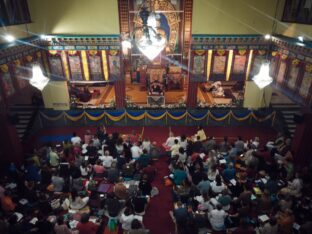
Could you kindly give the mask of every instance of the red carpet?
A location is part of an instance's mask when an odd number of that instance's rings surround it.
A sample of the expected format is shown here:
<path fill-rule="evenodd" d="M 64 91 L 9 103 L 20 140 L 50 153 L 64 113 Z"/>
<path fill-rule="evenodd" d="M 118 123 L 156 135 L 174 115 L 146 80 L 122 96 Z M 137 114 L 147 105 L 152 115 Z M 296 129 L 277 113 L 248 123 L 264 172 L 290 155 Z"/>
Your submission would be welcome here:
<path fill-rule="evenodd" d="M 168 166 L 166 162 L 167 158 L 161 158 L 154 164 L 158 171 L 157 175 L 152 185 L 155 186 L 159 189 L 159 193 L 156 197 L 152 198 L 144 217 L 144 223 L 146 227 L 151 230 L 151 234 L 167 234 L 174 233 L 174 225 L 169 215 L 169 211 L 173 209 L 171 189 L 172 188 L 164 186 L 163 181 L 163 177 L 169 174 Z M 205 127 L 206 136 L 214 136 L 219 142 L 224 136 L 228 136 L 232 143 L 239 134 L 245 140 L 258 136 L 262 145 L 269 140 L 274 139 L 276 133 L 271 127 L 253 127 L 249 126 L 233 127 L 225 126 L 227 127 Z M 156 141 L 159 146 L 167 139 L 169 132 L 169 127 L 107 127 L 108 132 L 119 132 L 123 134 L 131 133 L 133 129 L 139 134 L 143 133 L 143 137 L 148 137 L 152 141 Z M 82 137 L 86 130 L 89 129 L 93 132 L 95 132 L 95 127 L 67 127 L 63 128 L 54 128 L 42 130 L 25 145 L 30 149 L 35 145 L 43 145 L 39 141 L 40 137 L 46 136 L 69 135 L 74 131 Z M 170 129 L 176 135 L 186 134 L 188 136 L 196 134 L 196 127 L 179 126 L 175 126 Z M 52 142 L 56 144 L 60 142 Z"/>
<path fill-rule="evenodd" d="M 163 177 L 168 175 L 168 165 L 166 161 L 167 160 L 165 157 L 161 158 L 154 164 L 157 169 L 157 175 L 152 185 L 157 187 L 159 191 L 158 195 L 152 198 L 146 211 L 143 221 L 146 228 L 150 230 L 151 234 L 161 234 L 161 233 L 165 234 L 174 233 L 174 225 L 169 215 L 169 211 L 173 208 L 172 196 L 171 187 L 166 187 L 163 182 Z"/>

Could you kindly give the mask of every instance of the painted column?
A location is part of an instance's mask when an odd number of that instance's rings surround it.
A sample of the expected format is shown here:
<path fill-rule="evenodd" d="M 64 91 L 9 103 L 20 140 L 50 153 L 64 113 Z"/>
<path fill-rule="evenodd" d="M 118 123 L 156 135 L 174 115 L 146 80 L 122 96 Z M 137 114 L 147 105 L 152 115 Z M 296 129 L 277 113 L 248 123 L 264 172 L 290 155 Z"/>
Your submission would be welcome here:
<path fill-rule="evenodd" d="M 198 86 L 198 82 L 189 82 L 188 87 L 187 99 L 186 104 L 187 104 L 187 108 L 196 108 L 197 102 L 197 94 Z"/>
<path fill-rule="evenodd" d="M 120 80 L 116 80 L 114 87 L 115 87 L 116 108 L 124 108 L 125 106 L 125 99 L 126 95 L 125 88 L 125 80 L 123 79 L 118 79 Z"/>

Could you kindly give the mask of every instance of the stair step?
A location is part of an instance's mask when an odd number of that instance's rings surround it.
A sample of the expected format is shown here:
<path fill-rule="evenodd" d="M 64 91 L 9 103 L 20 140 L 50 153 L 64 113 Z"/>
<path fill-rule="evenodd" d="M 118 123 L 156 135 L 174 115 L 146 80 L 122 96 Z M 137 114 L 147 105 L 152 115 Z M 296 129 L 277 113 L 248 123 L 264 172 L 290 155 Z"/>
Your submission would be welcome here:
<path fill-rule="evenodd" d="M 25 129 L 17 129 L 17 132 L 19 133 L 23 133 L 27 130 Z"/>
<path fill-rule="evenodd" d="M 286 110 L 288 111 L 282 110 L 284 111 L 280 111 L 284 114 L 294 114 L 299 112 L 295 110 L 294 111 Z"/>
<path fill-rule="evenodd" d="M 22 115 L 32 115 L 33 113 L 33 111 L 24 111 L 18 110 L 20 111 L 12 111 L 12 113 Z"/>
<path fill-rule="evenodd" d="M 16 124 L 15 127 L 20 129 L 25 128 L 27 128 L 27 125 L 23 124 Z"/>
<path fill-rule="evenodd" d="M 20 122 L 18 123 L 24 124 L 28 124 L 30 122 L 29 119 L 22 119 L 18 121 Z"/>
<path fill-rule="evenodd" d="M 288 129 L 289 132 L 294 133 L 295 131 L 295 129 Z"/>
<path fill-rule="evenodd" d="M 287 124 L 287 127 L 290 128 L 295 128 L 296 126 L 296 124 Z"/>
<path fill-rule="evenodd" d="M 24 136 L 24 134 L 20 134 L 22 133 L 18 134 L 19 138 L 23 138 Z"/>
<path fill-rule="evenodd" d="M 20 119 L 29 119 L 33 116 L 29 115 L 22 115 L 18 116 Z"/>
<path fill-rule="evenodd" d="M 292 120 L 294 116 L 292 115 L 284 115 L 282 116 L 286 119 L 291 119 L 292 117 Z"/>
<path fill-rule="evenodd" d="M 285 119 L 285 122 L 288 123 L 295 123 L 293 119 Z"/>

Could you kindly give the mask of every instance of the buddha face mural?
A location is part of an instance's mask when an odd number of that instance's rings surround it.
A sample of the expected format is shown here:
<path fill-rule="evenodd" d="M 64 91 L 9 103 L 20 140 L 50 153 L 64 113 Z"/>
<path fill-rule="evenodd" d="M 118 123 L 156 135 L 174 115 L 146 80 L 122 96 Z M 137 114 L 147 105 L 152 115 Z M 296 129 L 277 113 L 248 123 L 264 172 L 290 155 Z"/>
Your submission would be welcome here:
<path fill-rule="evenodd" d="M 177 53 L 178 51 L 179 31 L 181 20 L 178 1 L 173 3 L 169 0 L 148 0 L 144 1 L 136 1 L 134 7 L 137 11 L 141 11 L 142 7 L 147 7 L 151 14 L 154 14 L 152 20 L 148 19 L 148 23 L 153 29 L 154 27 L 155 32 L 149 32 L 152 34 L 157 34 L 161 38 L 166 39 L 166 44 L 165 48 L 167 53 Z M 133 21 L 132 23 L 134 28 L 135 38 L 141 38 L 144 33 L 142 28 L 143 24 L 142 20 L 139 14 L 134 14 Z M 133 53 L 138 53 L 138 48 L 133 48 Z"/>

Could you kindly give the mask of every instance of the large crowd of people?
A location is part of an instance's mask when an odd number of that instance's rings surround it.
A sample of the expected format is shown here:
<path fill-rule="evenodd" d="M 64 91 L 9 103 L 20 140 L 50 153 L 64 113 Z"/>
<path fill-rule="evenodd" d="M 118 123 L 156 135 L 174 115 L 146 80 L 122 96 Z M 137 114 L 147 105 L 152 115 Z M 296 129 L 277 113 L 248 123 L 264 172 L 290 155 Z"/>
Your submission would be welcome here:
<path fill-rule="evenodd" d="M 221 233 L 230 232 L 238 234 L 251 233 L 271 234 L 278 233 L 312 233 L 311 164 L 299 169 L 294 165 L 290 139 L 280 133 L 274 141 L 264 143 L 257 137 L 251 140 L 241 139 L 243 137 L 216 139 L 212 136 L 207 137 L 204 129 L 200 128 L 194 136 L 176 136 L 171 131 L 162 146 L 134 132 L 130 134 L 107 133 L 105 126 L 101 126 L 94 132 L 87 130 L 82 136 L 74 133 L 71 138 L 57 145 L 48 145 L 36 150 L 20 165 L 10 164 L 0 180 L 0 199 L 1 203 L 0 224 L 0 233 L 6 234 L 31 233 L 54 233 L 58 234 L 77 233 L 117 233 L 120 228 L 126 233 L 133 234 L 150 233 L 144 225 L 145 211 L 160 191 L 152 184 L 157 172 L 155 165 L 159 157 L 167 157 L 169 172 L 163 179 L 164 184 L 172 189 L 172 209 L 169 213 L 176 227 L 176 233 Z"/>

